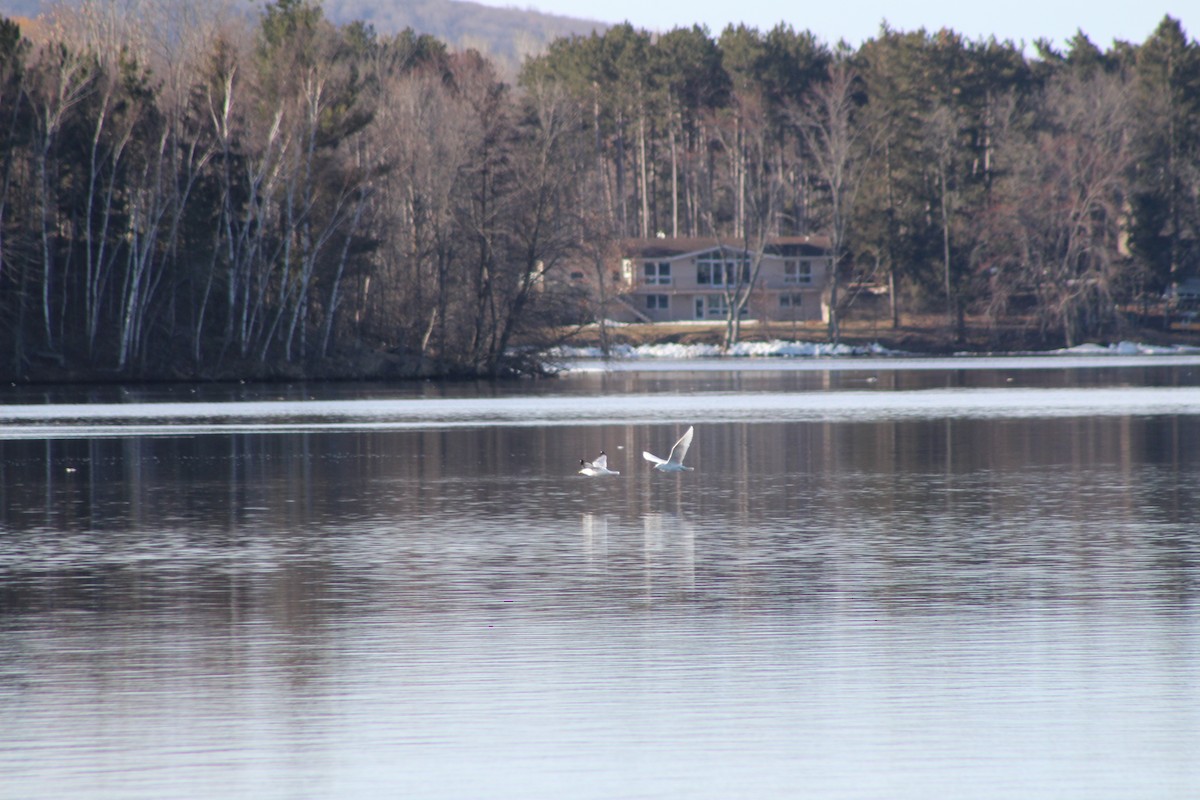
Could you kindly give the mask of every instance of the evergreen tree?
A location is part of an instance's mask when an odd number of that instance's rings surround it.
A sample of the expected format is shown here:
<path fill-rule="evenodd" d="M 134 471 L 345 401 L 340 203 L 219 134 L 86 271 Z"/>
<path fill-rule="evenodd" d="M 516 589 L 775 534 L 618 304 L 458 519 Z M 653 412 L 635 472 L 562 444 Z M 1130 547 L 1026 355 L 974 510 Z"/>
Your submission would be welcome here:
<path fill-rule="evenodd" d="M 1137 125 L 1134 132 L 1136 158 L 1134 163 L 1130 201 L 1129 244 L 1132 251 L 1148 266 L 1151 290 L 1159 292 L 1175 281 L 1200 274 L 1200 45 L 1188 39 L 1178 21 L 1166 16 L 1148 40 L 1137 49 L 1133 88 Z"/>

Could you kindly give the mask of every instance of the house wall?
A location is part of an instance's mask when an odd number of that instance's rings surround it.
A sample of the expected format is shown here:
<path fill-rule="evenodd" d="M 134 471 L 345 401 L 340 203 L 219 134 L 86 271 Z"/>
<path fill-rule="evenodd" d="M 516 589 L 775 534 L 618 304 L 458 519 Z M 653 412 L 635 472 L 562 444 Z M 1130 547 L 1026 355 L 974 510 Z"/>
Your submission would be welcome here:
<path fill-rule="evenodd" d="M 696 301 L 698 297 L 719 297 L 723 292 L 721 285 L 703 284 L 698 281 L 702 252 L 683 255 L 651 256 L 632 256 L 622 262 L 622 277 L 627 301 L 651 321 L 697 320 Z M 770 321 L 805 321 L 826 319 L 822 299 L 828 279 L 829 259 L 825 256 L 764 256 L 754 290 L 747 305 L 747 316 Z M 798 282 L 786 272 L 788 262 L 808 265 L 809 282 Z M 647 296 L 666 297 L 666 308 L 659 307 L 660 299 L 653 308 L 648 307 Z M 670 264 L 670 283 L 662 283 L 660 264 Z M 645 268 L 646 263 L 655 264 L 654 274 L 648 277 Z M 704 319 L 719 320 L 725 316 L 721 315 L 706 315 Z"/>

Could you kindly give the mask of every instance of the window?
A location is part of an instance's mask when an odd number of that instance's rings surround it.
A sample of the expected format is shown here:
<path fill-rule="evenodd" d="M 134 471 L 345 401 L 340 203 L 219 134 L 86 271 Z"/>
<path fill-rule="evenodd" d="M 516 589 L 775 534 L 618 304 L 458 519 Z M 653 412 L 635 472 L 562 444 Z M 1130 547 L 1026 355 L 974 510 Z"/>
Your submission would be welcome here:
<path fill-rule="evenodd" d="M 669 296 L 660 294 L 646 295 L 646 308 L 649 310 L 665 310 L 669 308 Z"/>
<path fill-rule="evenodd" d="M 585 277 L 583 271 L 572 271 L 570 275 L 572 281 L 582 281 Z"/>
<path fill-rule="evenodd" d="M 743 254 L 732 254 L 723 255 L 718 252 L 712 252 L 697 258 L 697 281 L 699 285 L 723 287 L 737 285 L 739 281 L 738 275 L 740 270 L 740 283 L 744 285 L 750 281 L 750 266 L 749 259 Z"/>
<path fill-rule="evenodd" d="M 779 304 L 781 308 L 787 308 L 792 309 L 801 307 L 803 295 L 799 293 L 784 293 L 779 296 Z"/>
<path fill-rule="evenodd" d="M 696 298 L 696 319 L 718 318 L 722 319 L 727 317 L 729 313 L 729 307 L 724 296 L 720 295 L 706 295 Z M 739 312 L 739 318 L 747 315 L 748 310 L 744 305 Z"/>
<path fill-rule="evenodd" d="M 805 260 L 787 260 L 784 265 L 784 284 L 810 284 L 812 281 L 812 266 L 811 261 Z"/>
<path fill-rule="evenodd" d="M 668 262 L 645 262 L 644 267 L 645 284 L 650 285 L 671 285 L 671 264 Z"/>

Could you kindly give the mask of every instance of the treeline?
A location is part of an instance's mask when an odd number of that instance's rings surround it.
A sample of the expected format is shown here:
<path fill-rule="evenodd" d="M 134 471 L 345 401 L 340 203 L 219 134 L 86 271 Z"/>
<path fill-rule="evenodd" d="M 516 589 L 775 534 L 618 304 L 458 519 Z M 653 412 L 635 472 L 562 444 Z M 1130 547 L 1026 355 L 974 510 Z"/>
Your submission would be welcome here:
<path fill-rule="evenodd" d="M 554 325 L 585 316 L 587 299 L 563 273 L 593 270 L 605 286 L 615 243 L 625 235 L 716 235 L 754 247 L 773 234 L 830 234 L 842 276 L 831 299 L 840 311 L 864 282 L 889 280 L 908 308 L 946 310 L 949 325 L 974 312 L 999 320 L 1016 311 L 1068 342 L 1116 331 L 1128 308 L 1147 303 L 1178 277 L 1196 273 L 1200 194 L 1200 50 L 1169 17 L 1145 43 L 1099 50 L 1080 34 L 1062 54 L 1042 45 L 1031 59 L 1010 43 L 966 41 L 952 33 L 884 31 L 854 52 L 782 26 L 770 31 L 679 29 L 657 36 L 625 26 L 556 42 L 508 86 L 484 58 L 411 31 L 381 37 L 367 24 L 332 25 L 312 0 L 276 0 L 253 21 L 214 4 L 179 4 L 166 13 L 95 3 L 62 10 L 27 37 L 13 21 L 0 22 L 0 371 L 10 378 L 75 373 L 165 377 L 291 376 L 363 373 L 497 375 L 530 367 L 522 359 Z"/>
<path fill-rule="evenodd" d="M 578 240 L 583 134 L 571 107 L 552 94 L 511 92 L 476 53 L 450 53 L 439 41 L 409 31 L 384 39 L 362 24 L 334 27 L 309 0 L 277 0 L 254 23 L 206 4 L 178 3 L 168 15 L 118 13 L 126 8 L 96 3 L 61 11 L 35 44 L 10 21 L 0 26 L 0 368 L 9 377 L 78 373 L 142 376 L 217 377 L 381 374 L 494 375 L 521 368 L 513 337 L 557 320 L 560 296 L 546 281 Z"/>
<path fill-rule="evenodd" d="M 733 26 L 714 37 L 701 28 L 677 29 L 656 37 L 625 25 L 591 37 L 557 41 L 545 56 L 527 64 L 522 80 L 531 87 L 550 80 L 568 88 L 592 126 L 605 200 L 625 235 L 727 235 L 752 245 L 766 234 L 831 234 L 840 269 L 832 300 L 838 313 L 854 298 L 853 285 L 884 280 L 911 310 L 945 310 L 949 324 L 959 328 L 968 312 L 996 321 L 1019 312 L 1043 333 L 1068 343 L 1117 333 L 1129 309 L 1145 308 L 1181 277 L 1196 275 L 1200 262 L 1200 49 L 1169 16 L 1142 45 L 1119 43 L 1104 52 L 1079 33 L 1062 52 L 1038 41 L 1034 59 L 1009 42 L 965 40 L 953 32 L 900 32 L 886 28 L 854 52 L 783 25 L 767 32 Z"/>

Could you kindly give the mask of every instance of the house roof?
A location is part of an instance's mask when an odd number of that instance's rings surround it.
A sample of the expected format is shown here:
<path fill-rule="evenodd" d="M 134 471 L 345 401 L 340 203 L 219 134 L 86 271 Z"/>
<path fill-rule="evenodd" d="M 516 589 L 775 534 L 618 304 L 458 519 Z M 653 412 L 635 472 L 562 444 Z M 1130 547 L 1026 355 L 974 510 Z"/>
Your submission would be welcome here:
<path fill-rule="evenodd" d="M 736 251 L 743 249 L 743 243 L 736 240 L 713 237 L 667 237 L 663 238 L 634 238 L 623 240 L 621 244 L 621 254 L 626 257 L 655 258 L 671 258 L 710 250 L 723 246 L 728 249 Z M 831 244 L 828 236 L 783 236 L 768 238 L 765 250 L 770 253 L 796 255 L 822 255 L 827 253 Z"/>

